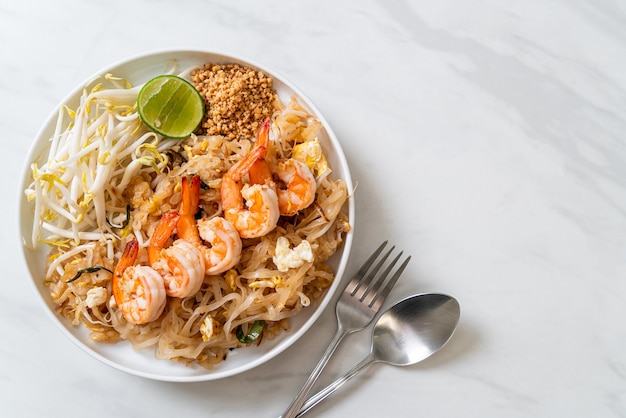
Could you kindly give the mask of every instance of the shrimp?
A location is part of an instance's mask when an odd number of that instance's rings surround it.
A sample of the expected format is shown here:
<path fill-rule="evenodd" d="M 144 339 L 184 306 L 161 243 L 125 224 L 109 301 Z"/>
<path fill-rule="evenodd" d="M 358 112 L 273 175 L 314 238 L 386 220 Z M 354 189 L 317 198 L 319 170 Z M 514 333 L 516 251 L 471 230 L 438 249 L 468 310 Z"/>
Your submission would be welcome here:
<path fill-rule="evenodd" d="M 277 187 L 277 194 L 280 212 L 281 215 L 291 216 L 304 209 L 313 203 L 315 199 L 316 189 L 316 181 L 308 166 L 304 163 L 295 159 L 292 158 L 278 162 L 274 171 L 277 176 L 284 184 L 285 188 Z"/>
<path fill-rule="evenodd" d="M 193 295 L 198 292 L 203 282 L 205 269 L 203 256 L 195 246 L 183 239 L 176 239 L 171 246 L 164 248 L 182 216 L 175 212 L 170 212 L 163 215 L 152 236 L 148 248 L 148 259 L 151 266 L 162 276 L 165 286 L 165 290 L 168 296 L 181 298 Z"/>
<path fill-rule="evenodd" d="M 207 275 L 216 274 L 227 271 L 236 265 L 239 261 L 241 257 L 242 245 L 241 239 L 233 224 L 222 217 L 202 218 L 197 223 L 200 237 L 205 241 L 211 244 L 210 249 L 206 247 L 204 252 Z"/>
<path fill-rule="evenodd" d="M 136 239 L 128 242 L 114 272 L 112 282 L 112 290 L 115 301 L 125 319 L 129 322 L 135 324 L 143 324 L 156 320 L 163 312 L 166 302 L 166 292 L 162 276 L 149 266 L 134 265 L 138 254 L 139 245 Z"/>
<path fill-rule="evenodd" d="M 235 266 L 240 260 L 242 248 L 241 238 L 232 223 L 222 217 L 204 218 L 197 221 L 194 216 L 198 208 L 200 189 L 200 181 L 198 176 L 194 176 L 190 183 L 185 176 L 182 180 L 182 201 L 180 211 L 180 218 L 177 225 L 179 237 L 193 245 L 202 255 L 204 259 L 205 274 L 212 275 L 224 272 Z M 204 244 L 203 241 L 209 243 L 210 247 Z"/>
<path fill-rule="evenodd" d="M 235 226 L 241 238 L 254 238 L 264 236 L 275 228 L 280 215 L 275 187 L 270 177 L 263 179 L 256 178 L 251 184 L 243 184 L 243 178 L 254 167 L 264 167 L 262 162 L 268 150 L 270 122 L 268 118 L 262 125 L 257 135 L 257 140 L 251 151 L 243 158 L 229 169 L 222 179 L 221 194 L 224 217 Z M 256 168 L 252 173 L 257 173 Z"/>

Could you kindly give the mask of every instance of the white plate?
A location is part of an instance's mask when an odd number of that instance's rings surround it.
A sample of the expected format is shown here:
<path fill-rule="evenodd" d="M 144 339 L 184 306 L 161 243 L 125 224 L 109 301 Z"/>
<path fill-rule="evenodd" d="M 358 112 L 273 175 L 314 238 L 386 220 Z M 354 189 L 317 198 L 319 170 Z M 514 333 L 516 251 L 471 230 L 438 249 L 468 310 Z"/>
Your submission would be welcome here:
<path fill-rule="evenodd" d="M 43 244 L 36 252 L 24 246 L 22 242 L 30 242 L 32 227 L 32 203 L 28 202 L 22 193 L 19 197 L 20 245 L 23 249 L 24 258 L 37 292 L 51 318 L 67 337 L 95 358 L 117 369 L 136 375 L 161 381 L 204 381 L 218 379 L 244 372 L 269 360 L 285 350 L 306 332 L 321 314 L 339 285 L 347 263 L 352 241 L 352 232 L 348 233 L 344 244 L 330 261 L 337 274 L 336 279 L 321 301 L 305 309 L 292 319 L 291 331 L 271 340 L 266 340 L 258 347 L 247 347 L 232 351 L 226 360 L 209 371 L 199 366 L 189 367 L 167 360 L 157 360 L 152 350 L 136 351 L 126 342 L 110 345 L 89 340 L 87 331 L 82 327 L 74 327 L 64 318 L 54 313 L 55 305 L 52 301 L 47 287 L 43 285 L 45 260 L 49 248 Z M 194 65 L 208 63 L 237 63 L 258 69 L 273 77 L 274 87 L 285 104 L 293 94 L 297 97 L 300 104 L 323 123 L 324 128 L 318 137 L 327 153 L 328 159 L 334 171 L 333 177 L 345 179 L 349 190 L 353 189 L 349 168 L 339 142 L 319 110 L 301 91 L 279 74 L 264 66 L 234 56 L 200 50 L 172 50 L 150 53 L 129 59 L 101 70 L 96 75 L 110 73 L 127 79 L 134 85 L 141 84 L 170 67 L 174 59 L 181 69 Z M 23 190 L 31 183 L 31 164 L 46 155 L 48 148 L 48 140 L 53 133 L 58 110 L 54 110 L 35 138 L 22 172 Z M 60 103 L 76 108 L 85 81 L 78 86 Z M 354 226 L 354 201 L 352 197 L 348 201 L 348 213 L 350 224 Z"/>

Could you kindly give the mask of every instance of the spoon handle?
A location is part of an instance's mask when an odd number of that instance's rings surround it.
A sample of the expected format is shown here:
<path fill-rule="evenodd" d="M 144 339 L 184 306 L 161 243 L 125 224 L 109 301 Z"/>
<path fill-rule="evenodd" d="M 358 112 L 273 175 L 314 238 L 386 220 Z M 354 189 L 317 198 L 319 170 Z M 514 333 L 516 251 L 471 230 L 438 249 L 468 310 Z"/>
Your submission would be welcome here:
<path fill-rule="evenodd" d="M 348 381 L 355 377 L 365 370 L 376 361 L 372 353 L 371 353 L 345 374 L 311 397 L 305 402 L 296 417 L 300 417 L 302 416 Z"/>
<path fill-rule="evenodd" d="M 336 332 L 318 363 L 313 370 L 305 383 L 293 400 L 287 410 L 283 413 L 282 418 L 288 418 L 295 417 L 301 407 L 314 384 L 339 344 L 348 333 L 339 323 Z"/>

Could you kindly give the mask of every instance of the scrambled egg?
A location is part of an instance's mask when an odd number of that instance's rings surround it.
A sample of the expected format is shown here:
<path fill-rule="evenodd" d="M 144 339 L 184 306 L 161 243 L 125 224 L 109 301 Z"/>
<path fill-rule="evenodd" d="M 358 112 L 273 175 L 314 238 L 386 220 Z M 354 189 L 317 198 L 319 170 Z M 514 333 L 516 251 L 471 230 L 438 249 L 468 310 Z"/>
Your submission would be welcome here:
<path fill-rule="evenodd" d="M 203 341 L 208 341 L 219 334 L 221 325 L 214 319 L 209 314 L 200 326 L 200 330 L 202 337 Z"/>
<path fill-rule="evenodd" d="M 295 145 L 292 151 L 292 157 L 306 164 L 312 171 L 315 170 L 320 174 L 326 171 L 329 167 L 326 159 L 323 153 L 322 147 L 316 137 L 316 139 Z"/>
<path fill-rule="evenodd" d="M 236 279 L 238 275 L 237 271 L 233 269 L 231 269 L 226 272 L 224 276 L 227 283 L 232 291 L 233 291 L 237 290 L 236 281 Z"/>
<path fill-rule="evenodd" d="M 279 271 L 284 272 L 288 271 L 291 268 L 296 268 L 301 266 L 306 262 L 312 262 L 314 258 L 310 243 L 306 240 L 304 240 L 297 246 L 290 250 L 290 245 L 288 239 L 284 237 L 279 237 L 276 244 L 275 254 L 273 260 Z"/>
<path fill-rule="evenodd" d="M 107 299 L 108 295 L 106 288 L 102 287 L 95 287 L 87 290 L 87 297 L 85 301 L 87 307 L 92 308 L 105 303 Z"/>
<path fill-rule="evenodd" d="M 268 279 L 258 280 L 252 281 L 254 282 L 249 282 L 248 286 L 251 288 L 259 288 L 264 287 L 275 288 L 284 286 L 282 278 L 279 276 L 274 276 Z"/>

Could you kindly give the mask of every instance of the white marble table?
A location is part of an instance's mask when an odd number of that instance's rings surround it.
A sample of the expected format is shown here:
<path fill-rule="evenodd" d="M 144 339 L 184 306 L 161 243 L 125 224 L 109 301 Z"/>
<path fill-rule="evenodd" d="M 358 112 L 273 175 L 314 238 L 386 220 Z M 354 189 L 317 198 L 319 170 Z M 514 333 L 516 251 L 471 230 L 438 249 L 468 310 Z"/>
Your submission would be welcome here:
<path fill-rule="evenodd" d="M 457 296 L 463 312 L 457 334 L 442 352 L 416 367 L 378 366 L 311 412 L 310 416 L 530 417 L 625 417 L 626 405 L 626 2 L 604 0 L 502 1 L 258 1 L 24 1 L 0 1 L 0 129 L 4 146 L 2 264 L 0 311 L 0 415 L 7 417 L 61 417 L 278 416 L 303 382 L 335 330 L 332 309 L 327 310 L 319 323 L 282 355 L 247 373 L 218 381 L 188 384 L 158 382 L 131 376 L 97 362 L 67 340 L 50 321 L 30 284 L 20 254 L 16 221 L 16 180 L 38 127 L 69 90 L 102 67 L 147 50 L 180 47 L 228 51 L 274 67 L 306 92 L 324 113 L 342 142 L 357 184 L 355 242 L 349 268 L 353 270 L 381 237 L 388 237 L 414 256 L 407 272 L 390 297 L 392 301 L 417 292 L 439 291 Z M 366 351 L 363 335 L 349 338 L 322 377 L 321 385 L 340 375 Z"/>

